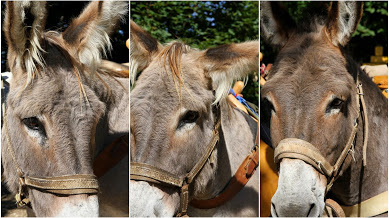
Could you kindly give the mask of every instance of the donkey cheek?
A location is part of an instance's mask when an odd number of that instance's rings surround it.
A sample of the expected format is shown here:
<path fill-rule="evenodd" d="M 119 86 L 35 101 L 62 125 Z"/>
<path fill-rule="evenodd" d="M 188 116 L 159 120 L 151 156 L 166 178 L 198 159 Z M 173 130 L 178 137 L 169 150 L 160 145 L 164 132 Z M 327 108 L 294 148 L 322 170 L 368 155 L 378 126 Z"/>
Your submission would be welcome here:
<path fill-rule="evenodd" d="M 278 144 L 279 140 L 280 142 L 283 137 L 284 139 L 281 129 L 281 123 L 278 117 L 274 117 L 272 116 L 270 127 L 271 131 L 271 135 L 272 141 L 276 144 L 274 145 Z"/>

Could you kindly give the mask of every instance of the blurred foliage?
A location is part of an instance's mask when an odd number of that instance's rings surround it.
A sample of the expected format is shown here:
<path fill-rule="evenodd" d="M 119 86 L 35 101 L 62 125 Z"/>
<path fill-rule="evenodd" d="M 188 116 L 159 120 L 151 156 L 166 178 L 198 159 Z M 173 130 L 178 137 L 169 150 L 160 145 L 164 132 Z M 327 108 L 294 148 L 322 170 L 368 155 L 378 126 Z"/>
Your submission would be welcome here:
<path fill-rule="evenodd" d="M 345 49 L 354 59 L 356 61 L 361 64 L 370 62 L 370 56 L 374 55 L 374 47 L 380 45 L 384 47 L 384 56 L 388 55 L 388 1 L 372 1 L 370 2 L 364 2 L 363 15 L 361 20 L 352 38 Z M 307 2 L 283 2 L 283 5 L 288 9 L 289 13 L 297 23 L 310 21 L 306 19 L 313 16 L 313 14 L 320 13 L 326 15 L 329 2 Z M 268 44 L 261 38 L 261 51 L 264 55 L 263 61 L 265 64 L 273 62 L 278 51 Z"/>
<path fill-rule="evenodd" d="M 89 2 L 81 1 L 73 1 L 69 2 L 63 1 L 49 1 L 47 4 L 48 16 L 46 22 L 46 30 L 64 31 L 71 21 L 79 15 Z M 127 23 L 121 23 L 112 35 L 110 36 L 113 49 L 110 55 L 108 55 L 107 59 L 120 63 L 125 63 L 129 62 L 129 49 L 125 45 L 126 40 L 129 38 L 128 17 L 126 17 Z M 1 71 L 3 72 L 9 70 L 6 65 L 7 49 L 8 49 L 4 35 L 1 39 Z M 2 20 L 4 18 L 4 14 L 6 2 L 2 0 L 1 5 Z"/>
<path fill-rule="evenodd" d="M 192 1 L 131 1 L 130 6 L 131 19 L 163 44 L 175 40 L 179 40 L 195 48 L 203 49 L 229 43 L 234 43 L 243 42 L 249 40 L 257 40 L 259 29 L 258 2 L 253 2 L 247 1 L 243 2 L 221 1 L 200 1 L 196 2 Z M 252 75 L 249 79 L 243 94 L 245 99 L 258 105 L 258 76 Z"/>

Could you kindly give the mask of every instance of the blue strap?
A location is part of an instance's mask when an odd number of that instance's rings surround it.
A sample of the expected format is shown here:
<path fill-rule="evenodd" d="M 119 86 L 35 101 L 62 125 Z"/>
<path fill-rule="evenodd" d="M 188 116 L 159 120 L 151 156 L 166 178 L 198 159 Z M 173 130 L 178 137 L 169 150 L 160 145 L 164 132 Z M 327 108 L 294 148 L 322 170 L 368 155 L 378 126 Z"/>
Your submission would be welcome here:
<path fill-rule="evenodd" d="M 258 115 L 247 103 L 245 99 L 235 94 L 235 93 L 231 87 L 230 89 L 230 93 L 234 96 L 235 96 L 236 99 L 247 108 L 251 111 L 258 116 Z"/>

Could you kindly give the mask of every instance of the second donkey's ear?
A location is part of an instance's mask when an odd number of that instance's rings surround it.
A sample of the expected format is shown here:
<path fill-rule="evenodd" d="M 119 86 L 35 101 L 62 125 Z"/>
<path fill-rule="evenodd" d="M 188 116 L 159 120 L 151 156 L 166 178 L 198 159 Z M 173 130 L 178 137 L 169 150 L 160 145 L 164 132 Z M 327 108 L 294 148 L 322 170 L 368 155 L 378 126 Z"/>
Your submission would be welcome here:
<path fill-rule="evenodd" d="M 133 85 L 137 73 L 141 71 L 147 67 L 153 59 L 164 47 L 154 38 L 150 34 L 144 30 L 131 20 L 130 23 L 130 66 L 131 82 Z"/>
<path fill-rule="evenodd" d="M 326 25 L 326 29 L 328 33 L 328 36 L 331 42 L 336 46 L 345 46 L 348 42 L 356 29 L 360 20 L 362 16 L 363 8 L 363 2 L 349 1 L 351 2 L 345 1 L 340 1 L 338 2 L 331 2 L 327 19 Z"/>
<path fill-rule="evenodd" d="M 93 71 L 95 71 L 94 66 L 97 66 L 101 59 L 101 56 L 111 49 L 111 45 L 109 36 L 112 32 L 120 20 L 127 16 L 128 12 L 128 1 L 94 1 L 89 4 L 77 18 L 73 20 L 69 27 L 61 35 L 70 48 L 74 56 L 78 58 L 81 63 L 89 67 Z"/>
<path fill-rule="evenodd" d="M 293 20 L 290 16 L 285 8 L 277 2 L 260 2 L 260 14 L 261 34 L 268 42 L 276 46 L 283 46 L 287 41 L 291 33 L 295 30 L 296 26 L 295 22 Z"/>

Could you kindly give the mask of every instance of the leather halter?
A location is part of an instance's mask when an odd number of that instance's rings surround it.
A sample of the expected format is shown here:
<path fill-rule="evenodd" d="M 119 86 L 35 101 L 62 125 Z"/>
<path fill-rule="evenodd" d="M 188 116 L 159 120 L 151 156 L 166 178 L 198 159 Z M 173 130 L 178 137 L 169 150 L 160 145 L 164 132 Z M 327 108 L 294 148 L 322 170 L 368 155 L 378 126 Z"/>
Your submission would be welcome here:
<path fill-rule="evenodd" d="M 25 189 L 26 187 L 38 189 L 47 192 L 54 194 L 76 195 L 79 194 L 97 194 L 99 189 L 98 182 L 96 176 L 89 174 L 81 174 L 67 175 L 52 177 L 34 177 L 25 175 L 21 168 L 19 166 L 16 160 L 15 153 L 12 146 L 11 147 L 10 138 L 8 132 L 8 128 L 6 120 L 4 118 L 4 130 L 6 138 L 7 143 L 7 148 L 17 169 L 18 177 L 19 188 L 18 192 L 15 197 L 18 206 L 24 206 L 29 205 L 30 201 L 25 195 Z"/>
<path fill-rule="evenodd" d="M 254 174 L 259 164 L 259 153 L 260 151 L 258 146 L 259 140 L 259 136 L 258 132 L 259 128 L 257 128 L 257 132 L 254 146 L 250 152 L 243 161 L 239 167 L 236 171 L 234 175 L 224 189 L 215 197 L 211 199 L 195 199 L 191 200 L 190 205 L 197 208 L 204 209 L 209 209 L 214 208 L 220 206 L 225 203 L 231 199 L 244 187 Z"/>
<path fill-rule="evenodd" d="M 308 142 L 300 139 L 292 138 L 287 138 L 280 141 L 278 145 L 275 149 L 274 155 L 274 159 L 276 163 L 280 162 L 282 158 L 286 158 L 299 159 L 311 165 L 321 173 L 327 177 L 328 181 L 326 189 L 326 194 L 330 190 L 334 182 L 339 176 L 339 172 L 346 158 L 350 152 L 354 152 L 354 142 L 358 127 L 358 120 L 362 109 L 364 117 L 363 119 L 364 123 L 364 134 L 363 157 L 363 163 L 366 167 L 366 153 L 368 134 L 368 123 L 365 103 L 363 93 L 362 86 L 357 77 L 357 90 L 358 114 L 356 118 L 349 138 L 346 145 L 340 155 L 335 164 L 336 165 L 331 165 L 315 146 Z"/>
<path fill-rule="evenodd" d="M 220 111 L 219 111 L 217 120 L 213 131 L 213 135 L 207 147 L 207 151 L 188 174 L 183 178 L 177 176 L 166 171 L 147 164 L 135 162 L 131 162 L 131 180 L 139 180 L 170 186 L 181 188 L 180 201 L 180 211 L 176 216 L 188 216 L 187 213 L 188 204 L 194 207 L 202 209 L 208 209 L 220 206 L 235 196 L 245 185 L 253 175 L 259 163 L 259 151 L 258 146 L 259 136 L 257 132 L 255 145 L 251 151 L 246 157 L 236 172 L 222 192 L 212 199 L 194 199 L 189 202 L 189 186 L 193 181 L 195 176 L 199 173 L 213 151 L 219 140 L 219 131 L 221 119 L 220 118 Z"/>

